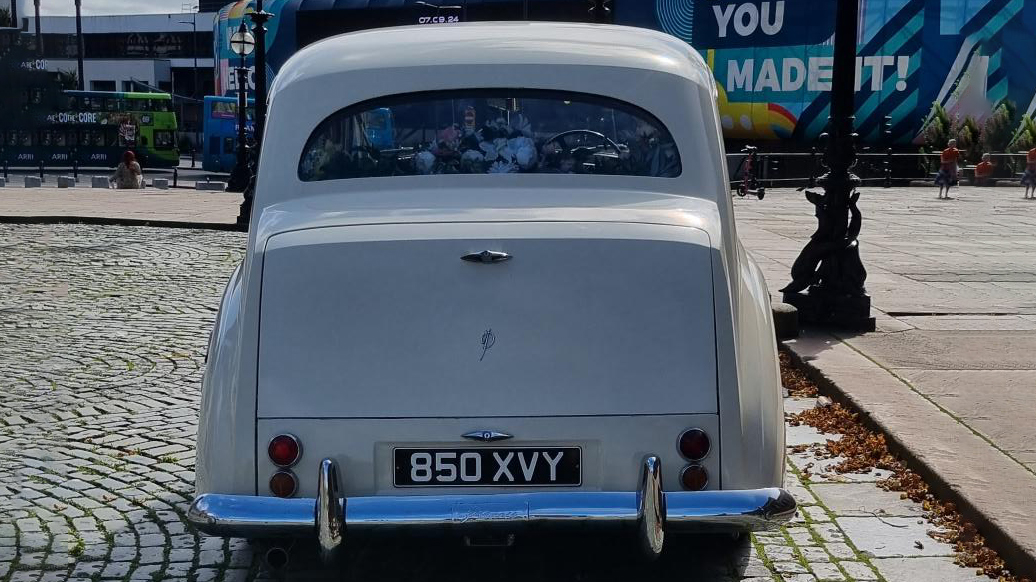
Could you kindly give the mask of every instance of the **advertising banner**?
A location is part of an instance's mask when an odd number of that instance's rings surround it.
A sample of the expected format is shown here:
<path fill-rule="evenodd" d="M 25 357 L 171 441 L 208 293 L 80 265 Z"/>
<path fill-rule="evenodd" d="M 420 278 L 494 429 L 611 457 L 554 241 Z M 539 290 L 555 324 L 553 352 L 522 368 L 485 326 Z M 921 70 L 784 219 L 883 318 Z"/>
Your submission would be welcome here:
<path fill-rule="evenodd" d="M 943 107 L 951 120 L 973 119 L 978 126 L 1003 102 L 1013 103 L 1019 115 L 1036 115 L 1036 0 L 860 0 L 856 100 L 857 130 L 866 143 L 918 143 L 935 104 Z M 688 42 L 703 55 L 717 81 L 723 127 L 727 138 L 813 140 L 824 130 L 829 112 L 836 0 L 611 0 L 613 23 L 658 29 Z M 426 14 L 429 26 L 513 15 L 585 13 L 560 10 L 561 5 L 585 6 L 586 0 L 481 0 L 386 3 L 369 0 L 266 0 L 263 7 L 274 14 L 267 39 L 269 79 L 300 45 L 339 32 L 367 27 L 421 23 L 419 17 Z M 240 0 L 221 10 L 216 26 L 217 92 L 234 96 L 238 89 L 233 69 L 240 61 L 229 49 L 229 37 L 253 6 L 251 0 Z M 887 119 L 891 130 L 889 141 L 884 134 Z M 249 91 L 254 88 L 254 72 L 250 71 Z M 446 14 L 441 23 L 431 17 Z"/>

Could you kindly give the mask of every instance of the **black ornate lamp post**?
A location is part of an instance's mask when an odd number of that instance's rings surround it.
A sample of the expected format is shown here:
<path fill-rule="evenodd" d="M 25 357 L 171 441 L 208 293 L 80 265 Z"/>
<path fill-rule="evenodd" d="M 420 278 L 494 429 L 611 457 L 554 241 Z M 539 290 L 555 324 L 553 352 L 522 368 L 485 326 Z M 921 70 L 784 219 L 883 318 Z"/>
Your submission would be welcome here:
<path fill-rule="evenodd" d="M 77 43 L 77 54 L 78 86 L 78 90 L 85 90 L 85 83 L 84 60 L 85 56 L 84 39 L 82 31 L 81 0 L 75 0 L 75 8 Z"/>
<path fill-rule="evenodd" d="M 255 186 L 255 181 L 262 144 L 266 119 L 267 104 L 266 46 L 265 35 L 267 31 L 265 25 L 274 15 L 263 10 L 263 0 L 255 0 L 255 10 L 247 16 L 253 21 L 253 31 L 256 47 L 256 55 L 254 61 L 256 71 L 255 82 L 256 86 L 255 95 L 255 116 L 254 129 L 255 143 L 252 153 L 252 174 L 250 183 L 245 190 L 237 221 L 239 225 L 246 225 L 250 218 Z"/>
<path fill-rule="evenodd" d="M 36 51 L 37 57 L 42 59 L 44 55 L 41 33 L 40 12 L 40 0 L 34 0 L 34 17 L 35 33 Z"/>
<path fill-rule="evenodd" d="M 867 273 L 860 258 L 858 237 L 861 227 L 862 216 L 857 206 L 859 178 L 850 172 L 856 160 L 854 125 L 854 101 L 856 46 L 858 23 L 859 0 L 837 0 L 836 25 L 831 102 L 827 146 L 823 161 L 828 171 L 818 181 L 824 189 L 824 194 L 807 191 L 806 198 L 816 206 L 818 228 L 791 267 L 792 282 L 782 289 L 784 302 L 797 306 L 802 321 L 861 331 L 873 330 L 875 323 L 870 314 L 870 299 L 864 287 Z"/>
<path fill-rule="evenodd" d="M 248 70 L 244 59 L 254 50 L 255 44 L 254 38 L 248 30 L 244 22 L 242 22 L 237 32 L 231 37 L 230 44 L 234 53 L 239 55 L 241 59 L 240 66 L 236 68 L 238 95 L 238 129 L 236 162 L 228 184 L 228 190 L 238 192 L 246 192 L 251 178 L 251 172 L 249 168 L 248 151 L 246 140 L 247 102 L 247 84 Z"/>

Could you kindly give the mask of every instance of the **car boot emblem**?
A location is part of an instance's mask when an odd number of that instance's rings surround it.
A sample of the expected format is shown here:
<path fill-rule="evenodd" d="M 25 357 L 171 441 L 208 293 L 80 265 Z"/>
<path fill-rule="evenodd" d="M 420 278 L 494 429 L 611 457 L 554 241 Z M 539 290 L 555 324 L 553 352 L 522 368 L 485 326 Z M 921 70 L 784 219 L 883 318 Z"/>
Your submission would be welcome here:
<path fill-rule="evenodd" d="M 503 440 L 513 438 L 512 435 L 501 432 L 489 430 L 478 430 L 463 434 L 462 437 L 467 439 L 488 442 Z"/>
<path fill-rule="evenodd" d="M 482 353 L 479 361 L 481 362 L 484 358 L 489 349 L 491 349 L 495 343 L 495 336 L 493 333 L 492 329 L 487 329 L 482 335 L 481 339 Z"/>
<path fill-rule="evenodd" d="M 496 251 L 484 250 L 480 252 L 467 254 L 462 256 L 461 259 L 468 262 L 485 263 L 494 263 L 503 262 L 511 259 L 513 257 L 507 253 Z"/>

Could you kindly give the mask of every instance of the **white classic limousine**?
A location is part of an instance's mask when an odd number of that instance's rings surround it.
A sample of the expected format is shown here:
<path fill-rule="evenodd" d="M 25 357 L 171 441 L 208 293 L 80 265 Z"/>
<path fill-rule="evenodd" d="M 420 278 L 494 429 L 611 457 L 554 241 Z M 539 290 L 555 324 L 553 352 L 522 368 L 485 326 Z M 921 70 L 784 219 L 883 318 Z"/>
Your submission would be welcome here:
<path fill-rule="evenodd" d="M 510 536 L 538 528 L 584 527 L 629 532 L 649 556 L 659 555 L 668 534 L 747 531 L 778 526 L 794 514 L 795 502 L 782 486 L 784 455 L 783 411 L 773 326 L 765 280 L 736 237 L 712 76 L 699 55 L 676 38 L 646 30 L 612 26 L 535 23 L 496 23 L 386 29 L 340 36 L 311 45 L 291 58 L 274 82 L 245 260 L 228 283 L 211 340 L 204 382 L 197 456 L 197 494 L 188 517 L 204 533 L 258 539 L 311 537 L 327 557 L 354 535 L 407 530 Z"/>

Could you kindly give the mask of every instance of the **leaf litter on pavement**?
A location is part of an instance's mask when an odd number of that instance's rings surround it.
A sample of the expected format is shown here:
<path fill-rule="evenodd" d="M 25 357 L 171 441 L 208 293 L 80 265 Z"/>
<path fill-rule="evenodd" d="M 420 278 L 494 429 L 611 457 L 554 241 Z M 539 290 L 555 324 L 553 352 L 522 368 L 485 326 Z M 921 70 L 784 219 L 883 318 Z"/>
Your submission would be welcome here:
<path fill-rule="evenodd" d="M 884 435 L 866 428 L 860 421 L 857 414 L 819 394 L 816 384 L 801 370 L 795 367 L 787 353 L 780 351 L 781 381 L 791 397 L 818 398 L 818 407 L 788 415 L 788 421 L 791 426 L 809 425 L 826 434 L 838 434 L 840 438 L 827 440 L 825 444 L 812 446 L 817 459 L 841 459 L 829 468 L 836 473 L 866 473 L 873 469 L 882 469 L 892 472 L 890 477 L 877 482 L 877 486 L 888 491 L 899 492 L 901 497 L 921 504 L 926 518 L 937 528 L 928 531 L 929 537 L 954 546 L 956 563 L 963 567 L 976 569 L 976 573 L 1003 582 L 1032 582 L 1028 579 L 1012 574 L 996 551 L 988 547 L 977 527 L 962 516 L 953 503 L 938 499 L 921 477 L 889 451 Z M 792 446 L 792 452 L 801 453 L 811 448 L 807 445 Z M 808 479 L 810 464 L 803 474 Z"/>

